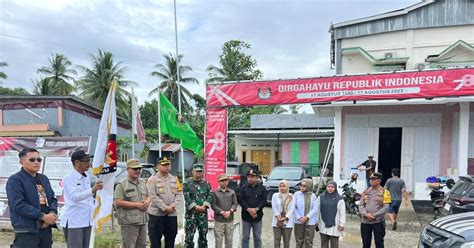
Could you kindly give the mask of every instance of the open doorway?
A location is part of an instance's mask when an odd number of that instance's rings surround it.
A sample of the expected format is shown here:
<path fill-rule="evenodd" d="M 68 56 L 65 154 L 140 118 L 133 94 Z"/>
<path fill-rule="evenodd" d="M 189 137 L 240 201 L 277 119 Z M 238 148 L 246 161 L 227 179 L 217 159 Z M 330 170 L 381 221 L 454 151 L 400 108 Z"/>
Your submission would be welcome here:
<path fill-rule="evenodd" d="M 391 171 L 394 167 L 400 169 L 401 161 L 402 130 L 402 128 L 379 128 L 379 140 L 378 165 L 378 172 L 383 173 L 382 185 L 385 185 L 386 180 L 391 177 Z"/>

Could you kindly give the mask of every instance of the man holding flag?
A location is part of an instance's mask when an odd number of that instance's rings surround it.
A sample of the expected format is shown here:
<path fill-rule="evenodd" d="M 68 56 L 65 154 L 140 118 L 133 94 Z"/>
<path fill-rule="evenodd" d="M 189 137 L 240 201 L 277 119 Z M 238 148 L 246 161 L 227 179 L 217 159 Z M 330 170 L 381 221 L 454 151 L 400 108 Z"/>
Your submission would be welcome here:
<path fill-rule="evenodd" d="M 64 177 L 62 181 L 63 182 L 64 208 L 64 212 L 61 218 L 61 226 L 63 229 L 68 248 L 85 248 L 89 247 L 92 226 L 93 224 L 93 214 L 94 206 L 93 195 L 104 187 L 103 186 L 102 182 L 98 180 L 91 189 L 90 178 L 85 172 L 89 169 L 91 162 L 91 156 L 84 151 L 78 150 L 71 155 L 71 160 L 74 170 Z"/>

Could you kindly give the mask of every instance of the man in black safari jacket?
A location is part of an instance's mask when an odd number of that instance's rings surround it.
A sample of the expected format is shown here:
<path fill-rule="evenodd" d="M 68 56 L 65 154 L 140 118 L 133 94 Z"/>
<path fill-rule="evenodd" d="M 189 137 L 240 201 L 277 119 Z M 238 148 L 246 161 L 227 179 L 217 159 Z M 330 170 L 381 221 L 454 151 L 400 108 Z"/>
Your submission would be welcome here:
<path fill-rule="evenodd" d="M 47 176 L 37 173 L 41 167 L 42 158 L 37 150 L 30 148 L 25 148 L 19 153 L 20 163 L 22 167 L 20 171 L 9 177 L 6 187 L 11 223 L 14 229 L 15 235 L 15 239 L 12 247 L 26 247 L 31 248 L 36 247 L 47 248 L 52 247 L 52 229 L 57 219 L 57 201 Z"/>
<path fill-rule="evenodd" d="M 254 238 L 254 248 L 262 248 L 262 243 L 261 238 L 262 228 L 263 208 L 266 206 L 268 193 L 265 188 L 262 184 L 258 183 L 258 178 L 259 174 L 257 170 L 252 169 L 247 172 L 247 179 L 248 183 L 241 188 L 238 193 L 238 201 L 242 208 L 242 219 L 243 231 L 242 248 L 248 248 L 249 246 L 250 232 L 252 228 Z"/>

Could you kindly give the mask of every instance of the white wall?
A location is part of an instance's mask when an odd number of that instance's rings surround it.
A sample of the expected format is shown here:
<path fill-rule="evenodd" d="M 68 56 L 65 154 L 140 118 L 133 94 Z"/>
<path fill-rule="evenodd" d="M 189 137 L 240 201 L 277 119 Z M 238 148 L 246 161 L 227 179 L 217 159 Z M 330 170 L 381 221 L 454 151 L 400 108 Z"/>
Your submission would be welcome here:
<path fill-rule="evenodd" d="M 363 115 L 353 114 L 345 114 L 344 135 L 344 175 L 347 179 L 351 168 L 359 164 L 365 160 L 369 152 L 373 153 L 369 143 L 370 133 L 377 129 L 373 128 L 388 127 L 414 127 L 414 137 L 413 152 L 414 156 L 413 165 L 413 171 L 407 173 L 412 173 L 413 182 L 406 183 L 414 186 L 418 182 L 424 182 L 426 177 L 438 174 L 440 161 L 439 157 L 440 141 L 441 114 L 435 113 L 412 113 L 408 114 L 367 114 Z M 378 154 L 373 154 L 376 161 L 378 158 Z M 407 172 L 401 171 L 402 175 Z M 404 142 L 402 139 L 402 147 Z"/>
<path fill-rule="evenodd" d="M 474 25 L 467 25 L 465 26 L 443 27 L 436 28 L 418 29 L 377 34 L 353 38 L 345 39 L 341 40 L 341 48 L 361 47 L 377 59 L 383 58 L 385 53 L 390 52 L 395 52 L 397 57 L 409 57 L 407 64 L 407 69 L 414 69 L 418 63 L 424 63 L 428 55 L 434 55 L 438 54 L 451 45 L 460 40 L 474 45 Z M 373 69 L 367 70 L 367 67 L 372 65 L 361 65 L 353 63 L 350 64 L 344 63 L 344 57 L 352 55 L 344 55 L 342 59 L 342 65 L 341 74 L 349 74 L 370 72 L 374 71 Z"/>

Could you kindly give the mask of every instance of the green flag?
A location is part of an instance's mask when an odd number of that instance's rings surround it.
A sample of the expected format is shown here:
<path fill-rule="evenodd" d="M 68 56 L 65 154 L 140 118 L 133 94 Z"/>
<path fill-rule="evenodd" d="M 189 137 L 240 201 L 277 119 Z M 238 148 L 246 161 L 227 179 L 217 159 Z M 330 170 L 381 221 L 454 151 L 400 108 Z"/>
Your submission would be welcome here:
<path fill-rule="evenodd" d="M 202 145 L 201 141 L 196 134 L 192 129 L 187 122 L 178 120 L 178 114 L 176 109 L 164 94 L 160 93 L 160 109 L 161 115 L 160 126 L 162 134 L 166 134 L 174 138 L 182 140 L 182 147 L 188 149 L 192 150 L 196 155 L 200 156 L 202 152 Z"/>

